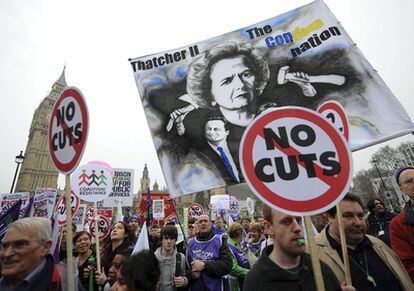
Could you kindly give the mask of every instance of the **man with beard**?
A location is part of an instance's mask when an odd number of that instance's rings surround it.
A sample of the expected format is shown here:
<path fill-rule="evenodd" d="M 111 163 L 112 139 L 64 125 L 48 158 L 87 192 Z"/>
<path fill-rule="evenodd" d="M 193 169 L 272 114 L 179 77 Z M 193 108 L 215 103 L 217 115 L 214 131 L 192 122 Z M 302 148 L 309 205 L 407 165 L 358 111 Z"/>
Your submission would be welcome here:
<path fill-rule="evenodd" d="M 199 232 L 197 236 L 192 238 L 188 241 L 188 247 L 186 255 L 187 263 L 188 266 L 191 271 L 191 276 L 193 280 L 189 290 L 195 291 L 202 290 L 209 290 L 222 291 L 224 286 L 224 281 L 223 276 L 229 274 L 232 268 L 232 255 L 225 241 L 221 235 L 217 235 L 213 232 L 210 219 L 208 215 L 204 214 L 198 217 L 197 224 L 199 228 Z"/>
<path fill-rule="evenodd" d="M 263 208 L 265 230 L 273 239 L 274 244 L 265 248 L 260 258 L 245 278 L 243 290 L 249 291 L 252 290 L 258 291 L 263 290 L 301 290 L 305 287 L 308 290 L 316 290 L 315 280 L 313 274 L 310 255 L 304 253 L 304 237 L 302 223 L 302 218 L 288 215 L 272 209 L 265 204 Z M 338 281 L 330 268 L 325 264 L 321 262 L 322 273 L 324 280 L 325 290 L 340 290 L 341 288 Z M 344 286 L 342 290 L 354 290 L 351 286 Z"/>
<path fill-rule="evenodd" d="M 348 251 L 352 282 L 353 286 L 358 290 L 385 290 L 389 291 L 396 290 L 414 290 L 412 282 L 397 255 L 381 240 L 370 235 L 366 235 L 367 225 L 365 221 L 363 208 L 361 200 L 355 195 L 348 193 L 339 204 L 341 210 Z M 328 264 L 340 282 L 345 281 L 345 269 L 342 258 L 342 251 L 340 242 L 339 225 L 335 207 L 327 211 L 327 216 L 330 223 L 324 230 L 315 237 L 315 241 L 317 250 L 320 260 Z"/>

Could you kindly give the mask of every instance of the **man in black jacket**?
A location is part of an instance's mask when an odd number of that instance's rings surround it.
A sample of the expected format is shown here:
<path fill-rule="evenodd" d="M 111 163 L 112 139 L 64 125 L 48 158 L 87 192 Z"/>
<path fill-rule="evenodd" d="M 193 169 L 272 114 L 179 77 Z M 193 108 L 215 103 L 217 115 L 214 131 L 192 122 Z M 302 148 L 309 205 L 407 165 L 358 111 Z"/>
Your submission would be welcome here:
<path fill-rule="evenodd" d="M 202 215 L 198 218 L 197 222 L 199 229 L 199 234 L 189 240 L 186 256 L 188 266 L 191 271 L 191 275 L 193 280 L 190 289 L 195 291 L 202 290 L 210 290 L 219 291 L 223 290 L 224 281 L 223 276 L 229 274 L 232 268 L 232 255 L 224 239 L 219 235 L 215 235 L 212 229 L 211 222 L 207 215 Z"/>
<path fill-rule="evenodd" d="M 295 290 L 316 290 L 310 256 L 304 253 L 303 228 L 301 222 L 302 218 L 289 215 L 270 209 L 266 204 L 263 208 L 263 212 L 265 220 L 264 224 L 266 232 L 270 234 L 273 239 L 274 245 L 268 246 L 263 252 L 258 261 L 247 275 L 244 282 L 243 290 L 249 291 L 272 290 L 282 290 L 286 291 Z M 341 287 L 334 274 L 330 268 L 325 264 L 321 262 L 322 275 L 326 291 L 335 290 L 341 290 Z M 353 287 L 343 285 L 342 290 L 348 291 L 355 290 Z"/>

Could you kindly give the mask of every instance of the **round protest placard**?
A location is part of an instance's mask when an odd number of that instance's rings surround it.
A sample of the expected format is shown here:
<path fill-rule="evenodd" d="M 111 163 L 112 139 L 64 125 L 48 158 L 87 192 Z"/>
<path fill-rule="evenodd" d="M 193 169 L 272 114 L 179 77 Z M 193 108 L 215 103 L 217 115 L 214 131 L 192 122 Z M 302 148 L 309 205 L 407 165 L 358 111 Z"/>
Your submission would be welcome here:
<path fill-rule="evenodd" d="M 201 205 L 197 203 L 192 203 L 188 208 L 188 216 L 192 219 L 197 219 L 200 215 L 204 214 L 204 210 L 202 206 Z"/>
<path fill-rule="evenodd" d="M 66 224 L 67 215 L 66 214 L 66 202 L 65 195 L 62 195 L 59 199 L 55 207 L 54 212 L 58 214 L 57 217 L 58 224 L 61 226 Z M 74 217 L 78 209 L 80 201 L 79 202 L 79 198 L 73 191 L 71 194 L 71 200 L 72 218 Z"/>
<path fill-rule="evenodd" d="M 71 178 L 72 191 L 76 193 L 82 200 L 90 202 L 97 202 L 102 200 L 107 197 L 112 190 L 112 176 L 106 168 L 101 165 L 95 164 L 87 164 L 76 169 Z"/>
<path fill-rule="evenodd" d="M 97 219 L 98 230 L 98 234 L 99 240 L 101 240 L 108 236 L 110 232 L 110 222 L 106 217 L 102 215 L 98 215 Z M 95 227 L 94 222 L 93 220 L 88 223 L 89 232 L 92 236 L 93 238 L 95 235 Z"/>
<path fill-rule="evenodd" d="M 88 222 L 92 221 L 94 216 L 94 206 L 89 206 L 86 211 L 85 216 L 85 220 Z"/>
<path fill-rule="evenodd" d="M 317 111 L 318 112 L 330 121 L 334 126 L 336 128 L 344 135 L 347 141 L 349 141 L 349 125 L 347 117 L 344 109 L 340 103 L 335 101 L 328 101 L 322 104 L 321 104 Z"/>
<path fill-rule="evenodd" d="M 352 179 L 353 166 L 351 152 L 344 138 L 333 125 L 317 112 L 301 107 L 284 107 L 265 111 L 254 120 L 244 132 L 240 149 L 240 158 L 242 171 L 248 185 L 255 194 L 264 202 L 275 209 L 293 215 L 313 215 L 328 210 L 339 202 L 348 190 Z"/>
<path fill-rule="evenodd" d="M 80 161 L 85 148 L 88 134 L 88 126 L 89 122 L 88 111 L 85 100 L 80 90 L 74 87 L 68 87 L 61 93 L 52 110 L 49 126 L 49 150 L 52 162 L 60 173 L 65 174 L 70 174 L 76 167 Z"/>
<path fill-rule="evenodd" d="M 246 205 L 249 215 L 253 215 L 254 213 L 254 200 L 249 197 L 246 200 Z"/>
<path fill-rule="evenodd" d="M 240 214 L 241 210 L 238 199 L 235 196 L 231 195 L 230 194 L 229 205 L 228 213 L 232 215 L 236 215 L 236 216 Z"/>

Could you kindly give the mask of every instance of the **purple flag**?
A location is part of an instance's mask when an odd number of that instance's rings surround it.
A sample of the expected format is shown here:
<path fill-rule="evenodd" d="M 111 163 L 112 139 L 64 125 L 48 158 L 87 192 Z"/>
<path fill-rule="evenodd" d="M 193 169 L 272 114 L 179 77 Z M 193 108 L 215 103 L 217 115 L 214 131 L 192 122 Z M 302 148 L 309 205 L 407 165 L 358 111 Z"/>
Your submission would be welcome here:
<path fill-rule="evenodd" d="M 146 218 L 146 223 L 147 227 L 149 227 L 153 219 L 152 216 L 152 205 L 151 201 L 150 190 L 148 186 L 147 195 L 147 201 Z"/>
<path fill-rule="evenodd" d="M 1 241 L 4 237 L 7 231 L 9 225 L 13 222 L 19 219 L 19 215 L 20 209 L 22 202 L 21 198 L 9 208 L 0 218 L 0 239 Z"/>

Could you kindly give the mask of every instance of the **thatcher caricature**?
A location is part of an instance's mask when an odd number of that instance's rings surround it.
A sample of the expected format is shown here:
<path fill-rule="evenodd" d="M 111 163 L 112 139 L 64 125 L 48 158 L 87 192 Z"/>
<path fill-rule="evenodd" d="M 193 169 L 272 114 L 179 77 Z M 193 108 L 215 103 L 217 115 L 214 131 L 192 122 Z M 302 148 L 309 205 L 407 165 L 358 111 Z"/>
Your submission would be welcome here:
<path fill-rule="evenodd" d="M 166 114 L 163 137 L 164 145 L 163 150 L 169 160 L 182 164 L 189 163 L 194 167 L 194 157 L 202 163 L 196 166 L 202 170 L 209 170 L 214 176 L 223 180 L 222 184 L 226 185 L 243 181 L 238 159 L 240 141 L 244 131 L 257 114 L 266 108 L 280 106 L 278 92 L 285 86 L 290 88 L 289 95 L 307 99 L 317 96 L 317 91 L 313 85 L 318 82 L 336 85 L 343 85 L 346 77 L 340 75 L 310 76 L 304 72 L 290 72 L 290 66 L 281 66 L 276 72 L 272 73 L 265 59 L 252 44 L 241 42 L 226 42 L 211 46 L 193 59 L 188 67 L 185 86 L 176 85 L 165 94 L 153 93 L 149 102 L 158 110 Z M 223 147 L 212 141 L 213 137 L 210 133 L 212 127 L 221 132 Z M 172 170 L 170 175 L 176 175 L 181 170 Z M 273 87 L 269 89 L 269 83 L 273 83 Z"/>

